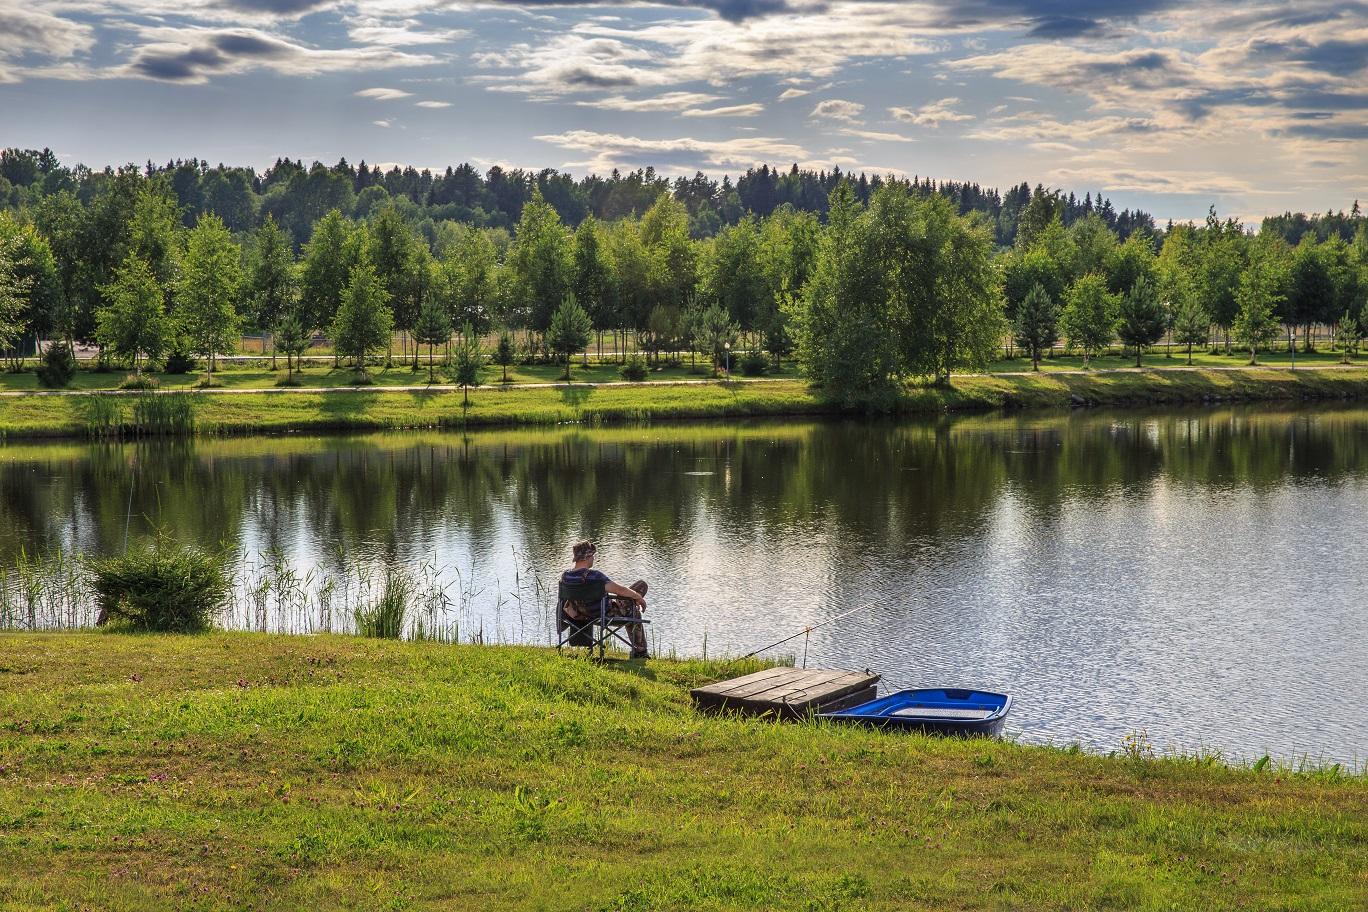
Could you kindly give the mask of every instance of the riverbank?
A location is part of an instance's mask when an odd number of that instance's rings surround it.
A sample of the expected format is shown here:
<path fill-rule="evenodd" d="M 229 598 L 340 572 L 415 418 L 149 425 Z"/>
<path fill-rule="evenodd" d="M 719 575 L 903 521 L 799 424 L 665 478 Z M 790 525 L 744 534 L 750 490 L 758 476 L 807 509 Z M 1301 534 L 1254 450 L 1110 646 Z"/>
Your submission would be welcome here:
<path fill-rule="evenodd" d="M 544 425 L 568 423 L 611 424 L 654 420 L 827 415 L 839 411 L 801 380 L 773 380 L 758 382 L 697 381 L 484 387 L 472 390 L 467 404 L 461 390 L 449 387 L 217 390 L 120 395 L 89 391 L 66 394 L 13 394 L 0 396 L 0 434 L 7 438 L 104 436 L 130 433 L 239 434 L 309 431 Z M 1123 407 L 1210 402 L 1368 399 L 1368 369 L 1323 367 L 1297 370 L 1258 367 L 1130 370 L 962 375 L 949 387 L 908 385 L 894 409 L 904 415 L 1008 409 L 1096 406 Z"/>
<path fill-rule="evenodd" d="M 0 635 L 0 857 L 0 907 L 202 908 L 765 909 L 1362 908 L 1368 897 L 1368 781 L 1336 772 L 1243 771 L 1200 761 L 1100 756 L 999 742 L 940 740 L 840 728 L 701 717 L 689 705 L 687 687 L 754 667 L 700 662 L 592 663 L 546 650 L 239 634 L 196 636 Z"/>

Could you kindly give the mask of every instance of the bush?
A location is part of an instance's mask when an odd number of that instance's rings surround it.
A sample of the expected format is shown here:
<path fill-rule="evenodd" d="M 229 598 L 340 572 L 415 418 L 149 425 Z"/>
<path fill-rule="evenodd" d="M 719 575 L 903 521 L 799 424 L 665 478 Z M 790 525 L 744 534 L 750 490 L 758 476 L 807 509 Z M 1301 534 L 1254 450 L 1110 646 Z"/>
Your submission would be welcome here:
<path fill-rule="evenodd" d="M 148 376 L 142 376 L 128 375 L 119 385 L 119 389 L 126 390 L 152 390 L 157 388 L 158 384 L 155 378 Z"/>
<path fill-rule="evenodd" d="M 768 372 L 771 363 L 763 351 L 753 350 L 745 353 L 741 359 L 739 366 L 742 374 L 746 376 L 755 377 L 761 376 Z"/>
<path fill-rule="evenodd" d="M 65 342 L 53 342 L 47 347 L 36 371 L 40 384 L 49 388 L 64 388 L 69 386 L 76 373 L 77 363 L 71 346 Z"/>
<path fill-rule="evenodd" d="M 133 430 L 141 435 L 188 435 L 193 433 L 195 426 L 194 403 L 192 396 L 185 393 L 159 394 L 136 397 L 133 412 Z"/>
<path fill-rule="evenodd" d="M 99 615 L 97 625 L 116 620 L 131 630 L 189 633 L 207 630 L 228 602 L 230 586 L 223 557 L 192 547 L 184 547 L 158 540 L 153 547 L 134 550 L 123 556 L 92 561 L 91 568 Z"/>
<path fill-rule="evenodd" d="M 639 354 L 632 354 L 620 368 L 619 374 L 625 380 L 632 382 L 643 382 L 646 378 L 648 370 L 644 357 Z"/>
<path fill-rule="evenodd" d="M 168 374 L 186 374 L 196 369 L 197 365 L 196 359 L 185 351 L 172 351 L 167 357 L 164 366 L 164 372 Z"/>

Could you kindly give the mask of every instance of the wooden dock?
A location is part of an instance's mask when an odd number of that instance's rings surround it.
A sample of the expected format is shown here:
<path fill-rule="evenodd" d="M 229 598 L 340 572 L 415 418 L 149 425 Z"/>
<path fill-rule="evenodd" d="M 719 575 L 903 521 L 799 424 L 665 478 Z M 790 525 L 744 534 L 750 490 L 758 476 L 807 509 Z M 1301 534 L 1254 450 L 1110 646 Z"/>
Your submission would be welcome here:
<path fill-rule="evenodd" d="M 835 711 L 875 699 L 880 675 L 866 672 L 775 667 L 751 674 L 693 689 L 690 694 L 698 708 L 710 711 L 734 711 L 749 715 L 773 715 L 789 718 L 802 718 L 812 713 Z"/>

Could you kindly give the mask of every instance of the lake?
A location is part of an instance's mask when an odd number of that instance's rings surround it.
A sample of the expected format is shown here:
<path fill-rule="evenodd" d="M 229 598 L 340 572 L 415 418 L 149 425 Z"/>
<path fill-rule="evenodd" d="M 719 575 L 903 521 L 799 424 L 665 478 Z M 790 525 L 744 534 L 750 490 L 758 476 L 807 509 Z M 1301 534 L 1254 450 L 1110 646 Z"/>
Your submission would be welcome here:
<path fill-rule="evenodd" d="M 548 643 L 555 577 L 580 536 L 599 542 L 599 565 L 620 582 L 648 579 L 654 649 L 683 656 L 743 654 L 860 604 L 871 608 L 771 651 L 814 666 L 870 668 L 884 674 L 884 687 L 953 683 L 1013 692 L 1017 701 L 1007 733 L 1026 741 L 1117 751 L 1128 734 L 1143 730 L 1157 750 L 1216 751 L 1230 759 L 1363 763 L 1368 754 L 1368 609 L 1361 598 L 1368 550 L 1368 410 L 1347 407 L 1247 408 L 1179 411 L 968 416 L 909 422 L 745 423 L 323 437 L 313 436 L 102 444 L 11 444 L 0 448 L 0 559 L 6 567 L 43 552 L 115 553 L 155 532 L 234 550 L 243 570 L 227 626 L 301 633 L 349 629 L 350 606 L 378 591 L 386 567 L 407 567 L 416 579 L 416 620 L 463 641 Z"/>

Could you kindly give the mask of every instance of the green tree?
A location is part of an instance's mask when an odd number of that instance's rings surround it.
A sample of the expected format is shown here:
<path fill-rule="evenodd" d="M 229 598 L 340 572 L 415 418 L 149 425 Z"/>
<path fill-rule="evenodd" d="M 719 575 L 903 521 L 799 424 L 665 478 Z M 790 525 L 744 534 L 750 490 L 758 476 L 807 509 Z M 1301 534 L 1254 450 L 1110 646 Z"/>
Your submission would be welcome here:
<path fill-rule="evenodd" d="M 590 316 L 599 344 L 599 353 L 601 358 L 602 333 L 612 326 L 615 317 L 613 279 L 611 263 L 600 237 L 600 229 L 598 221 L 591 216 L 583 221 L 575 231 L 573 245 L 573 269 L 572 288 L 578 300 Z"/>
<path fill-rule="evenodd" d="M 13 321 L 19 325 L 19 332 L 40 335 L 66 331 L 59 269 L 48 241 L 34 225 L 17 223 L 8 213 L 0 213 L 0 243 L 8 252 L 6 256 L 11 272 L 10 287 L 18 296 L 18 315 Z M 14 344 L 18 345 L 20 337 L 16 334 Z"/>
<path fill-rule="evenodd" d="M 415 338 L 419 344 L 429 345 L 429 382 L 435 382 L 434 363 L 434 351 L 437 346 L 449 344 L 452 327 L 448 313 L 441 303 L 432 296 L 428 296 L 420 310 L 415 328 Z"/>
<path fill-rule="evenodd" d="M 289 239 L 268 215 L 266 220 L 257 231 L 250 261 L 246 286 L 249 309 L 256 326 L 263 330 L 273 331 L 285 314 L 294 308 L 297 293 L 293 254 Z M 276 340 L 272 340 L 272 370 L 276 367 Z"/>
<path fill-rule="evenodd" d="M 163 177 L 154 181 L 145 181 L 139 189 L 132 210 L 129 225 L 129 249 L 147 264 L 162 289 L 164 300 L 171 300 L 175 292 L 180 256 L 181 214 L 175 196 Z"/>
<path fill-rule="evenodd" d="M 314 227 L 311 238 L 304 249 L 299 268 L 301 319 L 307 329 L 322 328 L 331 324 L 338 310 L 343 292 L 350 280 L 352 268 L 356 265 L 359 251 L 353 237 L 353 226 L 337 210 L 329 211 Z"/>
<path fill-rule="evenodd" d="M 1089 273 L 1076 281 L 1070 290 L 1067 302 L 1060 316 L 1060 325 L 1071 344 L 1082 349 L 1084 368 L 1088 366 L 1090 355 L 1111 343 L 1116 333 L 1118 298 L 1108 291 L 1105 277 L 1099 273 Z"/>
<path fill-rule="evenodd" d="M 1192 364 L 1193 345 L 1206 345 L 1210 340 L 1211 320 L 1199 300 L 1194 295 L 1184 295 L 1178 299 L 1173 316 L 1173 337 L 1175 342 L 1186 346 L 1188 366 Z"/>
<path fill-rule="evenodd" d="M 429 280 L 424 267 L 429 265 L 423 255 L 427 249 L 419 250 L 421 244 L 396 207 L 390 204 L 379 211 L 367 228 L 366 245 L 368 259 L 386 290 L 389 304 L 394 316 L 394 325 L 405 332 L 405 347 L 408 332 L 413 330 L 422 298 L 422 293 Z M 392 350 L 392 340 L 387 346 L 387 350 Z"/>
<path fill-rule="evenodd" d="M 1030 353 L 1034 370 L 1038 371 L 1042 351 L 1054 345 L 1058 338 L 1058 310 L 1042 283 L 1037 283 L 1026 295 L 1018 309 L 1014 326 L 1015 336 L 1019 345 Z"/>
<path fill-rule="evenodd" d="M 27 298 L 32 285 L 31 280 L 19 274 L 17 261 L 20 254 L 20 244 L 17 236 L 0 234 L 0 350 L 10 350 L 16 348 L 26 328 Z"/>
<path fill-rule="evenodd" d="M 215 215 L 204 215 L 189 234 L 177 296 L 177 322 L 186 335 L 192 351 L 207 358 L 206 386 L 212 384 L 217 354 L 232 352 L 237 337 L 239 322 L 235 306 L 242 281 L 241 259 L 239 251 L 221 220 Z"/>
<path fill-rule="evenodd" d="M 1336 326 L 1336 343 L 1341 353 L 1341 362 L 1345 364 L 1351 363 L 1352 357 L 1357 351 L 1360 335 L 1359 321 L 1353 314 L 1346 310 Z"/>
<path fill-rule="evenodd" d="M 499 268 L 495 246 L 487 233 L 466 228 L 451 245 L 438 265 L 434 285 L 434 293 L 443 304 L 453 326 L 462 326 L 469 322 L 478 334 L 488 330 L 499 303 Z"/>
<path fill-rule="evenodd" d="M 1271 264 L 1262 260 L 1257 260 L 1250 265 L 1241 278 L 1237 295 L 1239 310 L 1233 323 L 1232 330 L 1236 340 L 1250 351 L 1250 365 L 1257 364 L 1257 349 L 1266 346 L 1276 338 L 1281 328 L 1275 311 L 1285 297 L 1280 290 L 1281 278 Z"/>
<path fill-rule="evenodd" d="M 1120 295 L 1119 299 L 1117 332 L 1124 344 L 1135 347 L 1136 367 L 1141 366 L 1141 358 L 1144 347 L 1155 344 L 1162 337 L 1167 328 L 1168 316 L 1159 300 L 1157 292 L 1151 280 L 1141 273 L 1129 290 Z"/>
<path fill-rule="evenodd" d="M 709 354 L 713 376 L 717 376 L 717 368 L 723 362 L 725 353 L 731 344 L 735 342 L 738 326 L 732 321 L 729 313 L 721 304 L 715 303 L 704 310 L 699 320 L 698 329 L 698 339 L 704 350 Z"/>
<path fill-rule="evenodd" d="M 163 291 L 151 268 L 142 258 L 130 252 L 114 281 L 103 289 L 107 304 L 97 312 L 96 340 L 115 357 L 128 358 L 133 365 L 135 376 L 140 378 L 143 359 L 154 359 L 160 356 L 169 341 L 171 327 L 165 309 Z"/>
<path fill-rule="evenodd" d="M 510 278 L 511 319 L 538 332 L 547 332 L 553 314 L 571 289 L 572 269 L 568 234 L 555 209 L 543 199 L 540 190 L 535 190 L 532 199 L 524 206 L 506 263 Z"/>
<path fill-rule="evenodd" d="M 725 227 L 711 243 L 701 268 L 701 293 L 705 300 L 720 304 L 728 310 L 732 319 L 743 330 L 748 331 L 757 328 L 760 317 L 771 309 L 773 298 L 761 261 L 761 234 L 755 217 L 749 214 L 736 225 Z"/>
<path fill-rule="evenodd" d="M 1230 220 L 1223 224 L 1217 219 L 1214 210 L 1208 215 L 1206 227 L 1203 231 L 1194 279 L 1194 291 L 1204 310 L 1224 333 L 1227 353 L 1230 352 L 1231 331 L 1239 306 L 1237 295 L 1246 263 L 1246 240 L 1239 225 Z"/>
<path fill-rule="evenodd" d="M 472 326 L 468 324 L 463 327 L 459 342 L 454 351 L 450 368 L 451 376 L 454 382 L 463 388 L 463 405 L 469 406 L 469 387 L 479 386 L 484 366 L 484 354 Z"/>
<path fill-rule="evenodd" d="M 296 309 L 292 308 L 283 314 L 274 327 L 275 347 L 287 355 L 287 383 L 293 383 L 297 362 L 302 368 L 302 357 L 310 345 L 310 337 Z"/>
<path fill-rule="evenodd" d="M 506 384 L 509 382 L 508 369 L 516 360 L 516 346 L 512 333 L 505 329 L 499 333 L 493 357 L 494 362 L 502 367 L 502 383 Z"/>
<path fill-rule="evenodd" d="M 352 268 L 350 277 L 331 327 L 330 334 L 338 351 L 352 358 L 359 379 L 366 376 L 365 364 L 367 355 L 389 345 L 393 335 L 393 315 L 388 305 L 388 294 L 370 263 L 364 257 Z"/>
<path fill-rule="evenodd" d="M 565 369 L 564 380 L 571 381 L 570 364 L 573 354 L 582 350 L 589 344 L 592 325 L 589 314 L 580 306 L 572 291 L 552 316 L 546 335 L 547 343 L 551 351 L 564 359 Z"/>
<path fill-rule="evenodd" d="M 689 235 L 689 220 L 687 208 L 668 193 L 661 193 L 642 217 L 640 224 L 640 239 L 651 258 L 657 265 L 655 295 L 656 301 L 682 308 L 697 284 L 697 250 Z"/>

